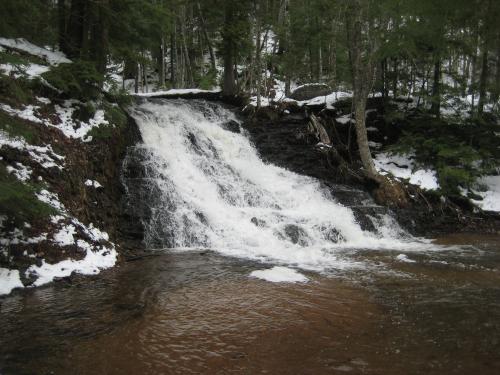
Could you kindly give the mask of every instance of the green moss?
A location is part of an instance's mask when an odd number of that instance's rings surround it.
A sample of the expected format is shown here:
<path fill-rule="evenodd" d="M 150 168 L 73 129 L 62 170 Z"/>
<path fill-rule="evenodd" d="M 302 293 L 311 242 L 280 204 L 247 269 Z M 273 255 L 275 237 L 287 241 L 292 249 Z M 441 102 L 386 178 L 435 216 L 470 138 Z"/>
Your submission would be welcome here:
<path fill-rule="evenodd" d="M 12 137 L 21 137 L 25 139 L 29 143 L 36 143 L 37 137 L 31 126 L 27 124 L 22 120 L 16 117 L 8 115 L 8 114 L 0 110 L 0 129 L 4 131 Z"/>
<path fill-rule="evenodd" d="M 57 213 L 56 209 L 38 199 L 35 194 L 38 190 L 35 186 L 21 182 L 7 172 L 6 168 L 2 165 L 0 168 L 0 211 L 11 219 L 17 224 L 21 224 L 53 215 Z"/>
<path fill-rule="evenodd" d="M 104 77 L 97 72 L 93 63 L 87 61 L 75 60 L 73 63 L 61 64 L 42 74 L 42 77 L 48 81 L 52 85 L 57 88 L 70 97 L 83 101 L 95 100 L 99 97 L 101 92 L 100 87 L 104 79 Z"/>
<path fill-rule="evenodd" d="M 0 74 L 0 97 L 2 101 L 16 106 L 21 104 L 25 104 L 29 102 L 33 95 L 31 88 L 31 83 L 27 79 L 23 78 L 18 78 L 16 79 Z"/>

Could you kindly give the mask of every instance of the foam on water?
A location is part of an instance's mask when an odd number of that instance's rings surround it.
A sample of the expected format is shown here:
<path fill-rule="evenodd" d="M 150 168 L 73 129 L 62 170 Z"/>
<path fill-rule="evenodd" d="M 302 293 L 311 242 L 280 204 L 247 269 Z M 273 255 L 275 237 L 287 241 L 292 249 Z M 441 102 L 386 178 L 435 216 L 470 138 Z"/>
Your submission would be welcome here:
<path fill-rule="evenodd" d="M 227 123 L 237 121 L 233 113 L 219 105 L 200 101 L 156 100 L 145 102 L 134 109 L 133 113 L 142 134 L 143 144 L 136 151 L 141 152 L 149 188 L 157 193 L 148 195 L 151 214 L 146 225 L 146 241 L 149 245 L 174 248 L 209 248 L 226 255 L 271 261 L 310 269 L 345 268 L 355 266 L 356 262 L 346 256 L 346 252 L 355 249 L 399 249 L 403 251 L 421 248 L 424 244 L 404 235 L 395 222 L 387 217 L 378 218 L 378 233 L 362 230 L 351 210 L 332 199 L 331 194 L 323 189 L 318 181 L 263 162 L 244 131 L 238 133 L 227 130 Z"/>

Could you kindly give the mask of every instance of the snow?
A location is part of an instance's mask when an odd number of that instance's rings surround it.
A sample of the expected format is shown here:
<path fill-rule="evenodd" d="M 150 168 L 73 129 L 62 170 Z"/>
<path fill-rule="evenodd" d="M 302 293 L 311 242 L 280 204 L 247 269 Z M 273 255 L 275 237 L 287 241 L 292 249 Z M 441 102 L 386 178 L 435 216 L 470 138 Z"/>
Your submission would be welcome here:
<path fill-rule="evenodd" d="M 483 185 L 488 189 L 484 192 L 475 191 L 476 194 L 480 195 L 483 199 L 481 200 L 473 200 L 474 203 L 484 210 L 491 211 L 495 211 L 500 212 L 500 176 L 485 176 L 478 180 L 479 184 Z"/>
<path fill-rule="evenodd" d="M 406 263 L 416 263 L 416 261 L 411 259 L 405 254 L 399 254 L 396 258 L 398 261 Z"/>
<path fill-rule="evenodd" d="M 34 105 L 28 105 L 21 109 L 17 109 L 5 104 L 0 103 L 0 109 L 11 115 L 36 123 L 41 124 L 59 129 L 67 138 L 79 139 L 84 142 L 88 142 L 92 140 L 92 137 L 88 137 L 87 135 L 90 130 L 101 125 L 108 125 L 109 123 L 105 118 L 105 112 L 102 110 L 97 110 L 92 118 L 87 123 L 85 122 L 75 121 L 72 117 L 78 103 L 76 100 L 67 100 L 61 105 L 55 105 L 55 111 L 61 122 L 54 124 L 48 119 L 41 118 L 37 116 L 37 111 L 41 107 Z M 47 99 L 41 98 L 37 98 L 43 105 L 51 102 Z"/>
<path fill-rule="evenodd" d="M 37 77 L 51 69 L 47 66 L 31 63 L 29 64 L 25 65 L 4 64 L 0 64 L 0 70 L 3 74 L 8 75 L 12 75 L 16 78 L 23 77 L 21 76 L 26 76 L 30 79 Z"/>
<path fill-rule="evenodd" d="M 26 271 L 27 276 L 36 276 L 37 278 L 33 285 L 40 286 L 51 282 L 56 278 L 66 277 L 71 275 L 73 272 L 85 275 L 93 275 L 98 274 L 101 270 L 113 267 L 115 265 L 117 258 L 116 250 L 103 247 L 101 250 L 95 251 L 90 250 L 91 246 L 85 241 L 79 239 L 78 243 L 79 247 L 87 249 L 85 258 L 78 260 L 68 259 L 54 264 L 50 264 L 43 260 L 41 266 L 33 265 Z"/>
<path fill-rule="evenodd" d="M 94 180 L 87 179 L 84 184 L 89 187 L 98 188 L 102 187 L 102 186 L 98 181 Z"/>
<path fill-rule="evenodd" d="M 280 266 L 276 266 L 270 269 L 253 271 L 249 276 L 271 282 L 292 282 L 290 283 L 299 282 L 307 282 L 308 278 L 295 270 L 290 268 Z"/>
<path fill-rule="evenodd" d="M 8 294 L 15 288 L 23 288 L 24 286 L 20 279 L 20 275 L 18 270 L 11 270 L 4 268 L 0 268 L 0 295 Z"/>
<path fill-rule="evenodd" d="M 75 244 L 75 240 L 73 236 L 76 233 L 74 225 L 69 225 L 65 226 L 58 232 L 54 234 L 54 242 L 61 246 L 68 246 L 73 245 Z"/>
<path fill-rule="evenodd" d="M 165 95 L 178 95 L 189 94 L 210 93 L 218 93 L 221 91 L 219 90 L 213 90 L 191 89 L 170 89 L 170 90 L 145 93 L 137 93 L 134 95 L 141 97 L 151 97 Z"/>
<path fill-rule="evenodd" d="M 37 198 L 41 201 L 49 205 L 58 210 L 63 210 L 65 209 L 63 204 L 59 201 L 57 194 L 53 193 L 50 192 L 44 189 L 37 193 L 36 194 Z"/>
<path fill-rule="evenodd" d="M 46 125 L 55 127 L 62 131 L 65 136 L 69 138 L 79 139 L 84 142 L 88 142 L 92 140 L 92 137 L 87 137 L 88 132 L 95 127 L 102 125 L 108 125 L 109 123 L 105 118 L 105 114 L 103 110 L 97 110 L 92 119 L 90 119 L 88 123 L 82 122 L 76 122 L 72 117 L 75 110 L 74 104 L 77 102 L 73 100 L 66 100 L 62 106 L 58 105 L 55 106 L 56 112 L 62 123 L 54 125 L 50 123 Z"/>
<path fill-rule="evenodd" d="M 27 143 L 24 139 L 16 137 L 17 138 L 12 138 L 5 132 L 0 130 L 0 148 L 6 146 L 22 151 L 27 151 L 30 157 L 44 168 L 51 168 L 56 167 L 60 169 L 64 169 L 62 165 L 57 163 L 65 159 L 65 157 L 55 153 L 50 145 L 40 146 L 31 145 Z"/>
<path fill-rule="evenodd" d="M 431 169 L 422 169 L 424 168 L 417 169 L 411 155 L 399 155 L 387 153 L 380 153 L 375 156 L 374 160 L 375 166 L 380 173 L 384 175 L 389 173 L 398 178 L 409 180 L 409 183 L 416 185 L 426 190 L 435 190 L 439 188 L 436 172 Z"/>
<path fill-rule="evenodd" d="M 72 63 L 62 52 L 56 51 L 52 51 L 35 45 L 22 38 L 16 39 L 9 39 L 0 37 L 0 45 L 28 53 L 32 55 L 37 56 L 47 61 L 51 65 L 58 65 L 62 63 Z"/>
<path fill-rule="evenodd" d="M 20 180 L 24 182 L 30 179 L 30 178 L 32 174 L 32 170 L 21 163 L 17 162 L 15 167 L 9 165 L 7 166 L 7 170 L 8 172 L 13 174 Z"/>

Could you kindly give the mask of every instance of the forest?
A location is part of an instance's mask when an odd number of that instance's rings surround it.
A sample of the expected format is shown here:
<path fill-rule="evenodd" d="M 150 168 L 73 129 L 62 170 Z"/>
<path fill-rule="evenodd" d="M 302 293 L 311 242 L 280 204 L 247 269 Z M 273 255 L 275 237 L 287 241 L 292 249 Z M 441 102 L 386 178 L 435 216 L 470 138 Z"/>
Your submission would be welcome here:
<path fill-rule="evenodd" d="M 84 95 L 92 95 L 92 87 L 101 87 L 106 81 L 122 92 L 143 92 L 182 88 L 221 89 L 224 94 L 253 97 L 256 107 L 271 101 L 279 102 L 290 95 L 294 88 L 308 83 L 323 84 L 332 91 L 352 91 L 358 143 L 364 168 L 372 174 L 376 172 L 370 157 L 364 121 L 368 95 L 381 95 L 385 101 L 412 99 L 416 107 L 438 120 L 442 114 L 456 115 L 452 122 L 492 123 L 490 114 L 498 112 L 500 91 L 500 27 L 497 20 L 500 4 L 494 0 L 478 1 L 386 0 L 382 1 L 288 0 L 207 0 L 201 1 L 161 0 L 67 0 L 51 1 L 5 0 L 0 6 L 4 21 L 0 27 L 0 33 L 7 37 L 22 37 L 39 44 L 58 48 L 75 62 L 68 67 L 60 67 L 64 80 L 89 89 Z M 445 151 L 434 145 L 421 153 L 445 154 L 466 171 L 447 169 L 444 173 L 452 186 L 458 184 L 468 188 L 477 177 L 495 169 L 498 161 L 496 150 L 466 141 L 470 134 L 456 140 L 441 134 L 439 141 L 450 145 Z M 417 135 L 406 139 L 408 148 L 415 147 Z M 482 159 L 480 172 L 471 164 Z M 447 155 L 458 146 L 461 155 Z M 431 161 L 422 157 L 424 164 Z"/>
<path fill-rule="evenodd" d="M 381 374 L 500 375 L 500 0 L 0 0 L 0 374 Z"/>

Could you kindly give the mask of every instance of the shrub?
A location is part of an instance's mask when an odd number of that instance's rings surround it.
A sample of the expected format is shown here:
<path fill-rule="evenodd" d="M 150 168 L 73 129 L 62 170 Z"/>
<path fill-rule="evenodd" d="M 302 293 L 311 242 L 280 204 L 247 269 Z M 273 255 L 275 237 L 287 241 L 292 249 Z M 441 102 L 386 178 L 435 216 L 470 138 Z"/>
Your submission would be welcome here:
<path fill-rule="evenodd" d="M 104 80 L 103 76 L 97 72 L 93 63 L 81 60 L 75 60 L 73 63 L 63 64 L 53 68 L 49 71 L 43 74 L 42 77 L 47 80 L 48 83 L 60 90 L 69 97 L 84 101 L 95 100 L 100 96 L 101 86 Z"/>

